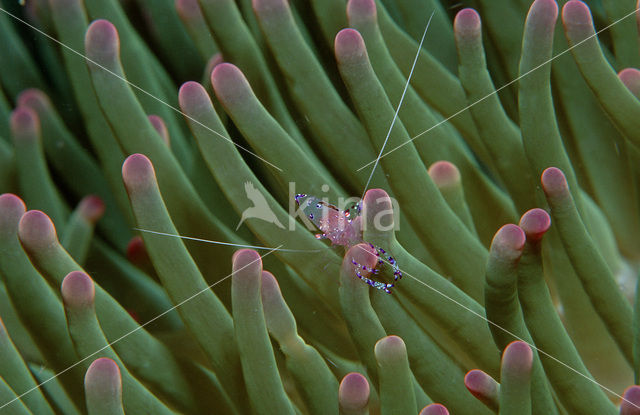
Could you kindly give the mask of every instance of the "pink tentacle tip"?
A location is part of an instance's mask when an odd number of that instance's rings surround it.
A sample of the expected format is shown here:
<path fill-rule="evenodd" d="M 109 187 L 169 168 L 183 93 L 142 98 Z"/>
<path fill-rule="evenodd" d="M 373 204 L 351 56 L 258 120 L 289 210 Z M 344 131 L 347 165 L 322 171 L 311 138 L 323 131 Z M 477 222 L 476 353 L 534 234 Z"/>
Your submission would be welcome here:
<path fill-rule="evenodd" d="M 70 307 L 85 307 L 92 306 L 95 298 L 95 287 L 93 282 L 89 275 L 81 271 L 74 271 L 66 275 L 61 285 L 61 294 L 66 305 Z"/>
<path fill-rule="evenodd" d="M 512 342 L 505 348 L 502 359 L 502 366 L 506 365 L 513 369 L 515 369 L 520 372 L 530 372 L 533 360 L 533 353 L 531 347 L 525 342 L 519 341 Z"/>
<path fill-rule="evenodd" d="M 569 25 L 592 25 L 592 20 L 591 13 L 589 8 L 584 2 L 577 0 L 569 0 L 564 6 L 562 10 L 562 19 L 564 24 Z"/>
<path fill-rule="evenodd" d="M 233 272 L 248 272 L 252 270 L 262 270 L 262 261 L 260 256 L 258 252 L 254 250 L 250 249 L 240 249 L 232 254 L 232 264 Z"/>
<path fill-rule="evenodd" d="M 23 106 L 31 108 L 36 111 L 40 111 L 51 108 L 51 102 L 48 96 L 42 91 L 36 88 L 30 88 L 23 91 L 18 95 L 17 102 L 17 106 Z"/>
<path fill-rule="evenodd" d="M 85 219 L 91 223 L 95 223 L 104 215 L 106 207 L 103 201 L 99 196 L 94 195 L 90 195 L 83 198 L 80 202 L 78 206 L 78 210 Z"/>
<path fill-rule="evenodd" d="M 126 255 L 130 262 L 134 263 L 138 263 L 144 260 L 146 261 L 148 258 L 148 254 L 143 240 L 141 236 L 133 236 L 129 242 L 126 249 Z"/>
<path fill-rule="evenodd" d="M 535 208 L 528 211 L 521 217 L 519 225 L 525 233 L 528 240 L 534 241 L 539 241 L 546 232 L 547 232 L 551 225 L 551 219 L 549 215 L 544 209 Z"/>
<path fill-rule="evenodd" d="M 213 55 L 207 62 L 206 66 L 205 73 L 209 74 L 209 78 L 210 77 L 212 73 L 214 68 L 218 65 L 224 63 L 224 59 L 222 54 L 218 52 Z"/>
<path fill-rule="evenodd" d="M 121 375 L 120 370 L 116 362 L 109 358 L 103 357 L 93 361 L 87 370 L 84 381 L 85 382 L 85 386 L 89 391 L 94 389 L 98 392 L 105 392 L 105 390 L 109 390 L 119 392 L 121 388 Z"/>
<path fill-rule="evenodd" d="M 232 258 L 232 262 L 236 262 L 236 260 L 244 261 L 248 258 L 255 257 L 255 255 L 259 256 L 256 251 L 251 249 L 245 248 L 237 250 L 233 253 Z M 250 262 L 253 259 L 249 259 Z"/>
<path fill-rule="evenodd" d="M 148 118 L 151 124 L 161 137 L 165 144 L 169 144 L 169 133 L 166 125 L 163 119 L 159 116 L 154 114 L 149 114 Z"/>
<path fill-rule="evenodd" d="M 353 273 L 354 273 L 362 267 L 366 267 L 367 270 L 371 270 L 376 266 L 378 259 L 373 249 L 369 244 L 361 243 L 350 248 L 345 256 L 345 263 L 349 263 Z M 368 271 L 364 272 L 368 274 Z"/>
<path fill-rule="evenodd" d="M 557 16 L 558 9 L 558 5 L 556 0 L 535 0 L 532 4 L 531 9 L 535 8 L 536 9 L 545 12 L 549 13 L 550 12 L 555 12 L 556 16 Z"/>
<path fill-rule="evenodd" d="M 118 366 L 115 361 L 109 358 L 103 357 L 95 360 L 90 364 L 89 370 L 103 372 L 103 374 L 107 374 L 115 376 L 119 376 L 120 371 Z"/>
<path fill-rule="evenodd" d="M 188 20 L 191 19 L 196 18 L 201 15 L 201 11 L 197 0 L 175 0 L 175 7 L 181 18 Z"/>
<path fill-rule="evenodd" d="M 382 189 L 370 189 L 365 193 L 362 204 L 363 211 L 366 211 L 367 215 L 372 213 L 374 214 L 381 211 L 388 211 L 392 209 L 392 203 L 390 198 L 386 191 Z M 368 216 L 362 215 L 366 218 Z"/>
<path fill-rule="evenodd" d="M 48 247 L 58 243 L 58 241 L 55 227 L 52 221 L 44 212 L 37 210 L 29 210 L 20 218 L 18 233 L 20 239 L 24 246 L 30 249 L 35 250 Z"/>
<path fill-rule="evenodd" d="M 465 375 L 464 380 L 465 387 L 469 390 L 470 393 L 480 400 L 484 400 L 489 396 L 491 396 L 497 393 L 497 383 L 489 375 L 482 371 L 477 369 L 475 369 L 470 371 Z"/>
<path fill-rule="evenodd" d="M 385 199 L 388 199 L 390 205 L 390 198 L 388 194 L 385 190 L 377 188 L 373 188 L 375 189 L 370 189 L 366 192 L 363 200 L 365 204 L 375 204 L 381 201 L 385 201 Z"/>
<path fill-rule="evenodd" d="M 189 114 L 192 113 L 199 108 L 212 105 L 210 98 L 204 87 L 196 81 L 187 81 L 180 86 L 178 94 L 179 103 L 180 107 L 184 112 Z"/>
<path fill-rule="evenodd" d="M 428 172 L 429 175 L 435 184 L 440 188 L 446 188 L 458 186 L 461 184 L 461 178 L 459 170 L 453 163 L 446 161 L 439 161 L 434 163 L 429 167 Z"/>
<path fill-rule="evenodd" d="M 396 357 L 405 356 L 406 354 L 406 347 L 405 343 L 401 337 L 393 335 L 391 335 L 382 338 L 376 342 L 374 349 L 375 355 L 379 358 L 380 354 L 393 355 Z"/>
<path fill-rule="evenodd" d="M 559 169 L 555 167 L 549 167 L 542 172 L 541 178 L 541 182 L 544 192 L 549 196 L 556 196 L 561 195 L 568 192 L 568 184 L 565 176 L 563 172 Z"/>
<path fill-rule="evenodd" d="M 288 12 L 289 8 L 289 3 L 285 0 L 252 0 L 252 6 L 254 11 L 259 15 L 266 18 L 265 13 L 279 13 Z"/>
<path fill-rule="evenodd" d="M 498 249 L 502 251 L 515 251 L 519 254 L 523 249 L 525 244 L 526 238 L 525 232 L 518 226 L 513 224 L 508 224 L 501 227 L 495 235 L 491 244 L 491 250 Z"/>
<path fill-rule="evenodd" d="M 435 403 L 429 405 L 422 409 L 419 415 L 449 415 L 449 412 L 446 407 L 441 404 Z"/>
<path fill-rule="evenodd" d="M 280 287 L 276 278 L 271 272 L 267 271 L 263 271 L 261 281 L 261 288 L 263 300 L 266 298 L 272 298 L 281 295 Z"/>
<path fill-rule="evenodd" d="M 364 408 L 368 405 L 370 390 L 368 382 L 364 376 L 356 372 L 351 372 L 344 377 L 340 383 L 339 390 L 339 397 L 340 405 L 344 408 L 354 410 Z"/>
<path fill-rule="evenodd" d="M 626 68 L 617 73 L 620 80 L 636 97 L 640 98 L 640 70 L 633 68 Z"/>
<path fill-rule="evenodd" d="M 0 195 L 0 223 L 6 218 L 13 218 L 15 217 L 20 218 L 26 211 L 26 206 L 23 200 L 15 194 L 7 193 Z"/>
<path fill-rule="evenodd" d="M 212 74 L 212 81 L 217 83 L 226 81 L 231 78 L 232 79 L 238 76 L 238 73 L 242 73 L 240 69 L 232 63 L 224 62 L 216 66 Z"/>
<path fill-rule="evenodd" d="M 238 97 L 242 91 L 246 92 L 252 90 L 246 78 L 241 70 L 236 66 L 230 63 L 224 62 L 215 66 L 211 74 L 211 83 L 216 95 L 221 101 L 230 100 L 238 100 Z"/>
<path fill-rule="evenodd" d="M 360 55 L 366 50 L 363 38 L 357 30 L 348 28 L 342 30 L 336 35 L 334 45 L 336 56 L 339 60 L 343 61 L 346 59 Z"/>
<path fill-rule="evenodd" d="M 555 0 L 535 0 L 532 4 L 527 15 L 527 26 L 534 29 L 537 33 L 545 33 L 545 35 L 551 35 L 551 33 L 554 29 L 558 16 L 558 6 Z"/>
<path fill-rule="evenodd" d="M 382 223 L 377 224 L 384 227 L 384 229 L 392 229 L 394 224 L 394 218 L 392 212 L 394 211 L 392 201 L 388 194 L 383 189 L 371 189 L 366 192 L 362 202 L 362 216 L 364 221 L 363 226 L 369 229 L 376 229 L 377 225 L 371 222 L 375 222 L 377 217 Z"/>
<path fill-rule="evenodd" d="M 620 405 L 620 415 L 640 415 L 640 386 L 636 385 L 632 385 L 625 390 L 623 395 L 623 399 Z"/>
<path fill-rule="evenodd" d="M 628 81 L 637 81 L 640 77 L 640 70 L 639 70 L 635 68 L 626 68 L 621 70 L 618 74 L 618 76 L 623 82 Z"/>
<path fill-rule="evenodd" d="M 347 15 L 350 20 L 355 18 L 360 19 L 376 19 L 377 13 L 375 2 L 374 0 L 349 0 L 347 4 Z"/>
<path fill-rule="evenodd" d="M 85 49 L 90 58 L 112 57 L 119 55 L 119 36 L 116 28 L 110 21 L 103 19 L 98 19 L 90 24 L 85 35 Z"/>
<path fill-rule="evenodd" d="M 455 17 L 454 24 L 454 29 L 455 33 L 465 36 L 477 36 L 480 34 L 482 25 L 480 16 L 476 10 L 472 8 L 466 8 L 459 11 Z"/>
<path fill-rule="evenodd" d="M 129 190 L 138 186 L 147 184 L 151 181 L 155 181 L 155 172 L 151 161 L 143 154 L 136 153 L 131 155 L 125 159 L 122 169 L 122 176 L 126 186 Z"/>
<path fill-rule="evenodd" d="M 20 138 L 33 137 L 40 134 L 40 126 L 39 119 L 36 112 L 31 108 L 24 106 L 19 106 L 10 114 L 10 127 L 13 134 Z"/>

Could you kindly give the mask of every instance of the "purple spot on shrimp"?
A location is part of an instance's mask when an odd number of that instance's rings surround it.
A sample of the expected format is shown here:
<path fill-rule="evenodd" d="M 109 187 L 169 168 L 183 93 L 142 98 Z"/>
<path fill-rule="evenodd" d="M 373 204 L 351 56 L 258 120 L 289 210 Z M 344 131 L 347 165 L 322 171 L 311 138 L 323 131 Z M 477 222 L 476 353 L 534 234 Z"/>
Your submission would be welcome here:
<path fill-rule="evenodd" d="M 307 196 L 306 194 L 296 194 L 294 198 L 297 204 L 300 205 L 300 199 L 301 199 Z"/>

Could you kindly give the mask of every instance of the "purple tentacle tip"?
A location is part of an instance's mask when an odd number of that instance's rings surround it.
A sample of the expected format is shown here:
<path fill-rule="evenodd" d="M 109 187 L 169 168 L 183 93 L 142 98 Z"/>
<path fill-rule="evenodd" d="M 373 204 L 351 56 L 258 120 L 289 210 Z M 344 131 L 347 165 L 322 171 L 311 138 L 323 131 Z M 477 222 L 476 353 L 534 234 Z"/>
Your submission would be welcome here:
<path fill-rule="evenodd" d="M 549 196 L 558 196 L 563 194 L 567 192 L 568 188 L 568 184 L 565 177 L 564 173 L 559 169 L 555 167 L 549 167 L 542 172 L 541 181 L 544 192 Z"/>
<path fill-rule="evenodd" d="M 144 244 L 144 242 L 141 236 L 133 236 L 129 242 L 126 249 L 126 256 L 129 261 L 135 264 L 139 264 L 145 261 L 149 261 L 148 253 Z"/>
<path fill-rule="evenodd" d="M 42 91 L 38 89 L 34 88 L 30 88 L 21 92 L 18 97 L 17 102 L 18 106 L 22 106 L 31 108 L 36 112 L 47 110 L 51 108 L 51 102 L 47 95 Z"/>
<path fill-rule="evenodd" d="M 242 280 L 246 278 L 252 279 L 254 275 L 262 275 L 262 261 L 259 253 L 251 249 L 240 249 L 232 254 L 232 258 L 233 280 Z"/>
<path fill-rule="evenodd" d="M 429 405 L 422 409 L 419 415 L 449 415 L 449 412 L 446 407 L 440 404 L 436 403 Z"/>
<path fill-rule="evenodd" d="M 491 376 L 480 370 L 471 370 L 465 375 L 464 382 L 465 386 L 473 396 L 490 407 L 496 406 L 498 399 L 498 393 L 499 385 Z"/>
<path fill-rule="evenodd" d="M 191 115 L 200 107 L 212 106 L 210 98 L 204 87 L 198 83 L 193 81 L 189 81 L 182 84 L 179 90 L 178 96 L 180 108 L 187 114 Z"/>
<path fill-rule="evenodd" d="M 256 14 L 263 18 L 268 17 L 273 13 L 281 14 L 289 10 L 289 3 L 285 0 L 252 0 L 252 7 Z"/>
<path fill-rule="evenodd" d="M 457 13 L 454 22 L 454 31 L 457 37 L 478 37 L 481 33 L 481 18 L 475 9 L 469 8 L 465 8 Z"/>
<path fill-rule="evenodd" d="M 18 234 L 21 241 L 26 248 L 33 251 L 49 247 L 58 243 L 58 241 L 55 227 L 52 221 L 44 212 L 37 210 L 32 210 L 25 213 L 20 220 L 19 225 Z"/>
<path fill-rule="evenodd" d="M 118 33 L 114 25 L 107 20 L 99 19 L 90 24 L 85 35 L 85 47 L 87 55 L 90 59 L 95 60 L 99 63 L 105 60 L 110 60 L 119 55 L 119 46 L 120 46 Z"/>
<path fill-rule="evenodd" d="M 512 342 L 505 348 L 502 359 L 502 365 L 507 366 L 521 373 L 530 372 L 533 360 L 533 353 L 530 346 L 525 342 L 519 341 Z"/>
<path fill-rule="evenodd" d="M 336 35 L 334 45 L 336 56 L 339 61 L 345 61 L 362 54 L 365 50 L 364 40 L 358 31 L 354 29 L 346 28 L 348 29 L 343 29 Z"/>
<path fill-rule="evenodd" d="M 621 81 L 636 97 L 640 99 L 640 70 L 633 68 L 625 68 L 618 73 L 618 76 Z"/>
<path fill-rule="evenodd" d="M 361 20 L 375 20 L 377 15 L 376 5 L 374 0 L 349 0 L 347 4 L 347 15 L 350 22 L 354 19 Z"/>
<path fill-rule="evenodd" d="M 158 133 L 164 142 L 168 145 L 170 144 L 170 139 L 168 130 L 166 125 L 164 121 L 160 116 L 154 114 L 150 114 L 148 118 L 153 127 Z"/>
<path fill-rule="evenodd" d="M 119 397 L 121 393 L 121 386 L 122 386 L 120 370 L 116 362 L 111 359 L 102 357 L 93 361 L 87 370 L 84 381 L 87 394 L 101 396 L 103 395 L 111 397 L 115 396 Z"/>
<path fill-rule="evenodd" d="M 237 102 L 253 94 L 248 81 L 242 71 L 236 66 L 230 63 L 224 62 L 215 66 L 211 74 L 211 83 L 215 93 L 219 100 L 224 104 Z"/>
<path fill-rule="evenodd" d="M 623 395 L 623 399 L 620 406 L 620 415 L 640 415 L 640 386 L 634 385 L 629 387 L 625 390 Z"/>
<path fill-rule="evenodd" d="M 459 170 L 453 163 L 446 161 L 438 161 L 430 166 L 428 170 L 429 175 L 435 184 L 440 188 L 448 188 L 458 186 L 461 184 L 461 178 Z"/>
<path fill-rule="evenodd" d="M 0 234 L 15 234 L 17 231 L 19 221 L 26 211 L 25 203 L 17 196 L 9 193 L 0 195 Z"/>
<path fill-rule="evenodd" d="M 209 74 L 208 75 L 210 79 L 212 73 L 216 66 L 222 63 L 224 63 L 224 59 L 222 54 L 219 52 L 214 54 L 211 58 L 209 58 L 206 64 L 205 70 L 205 74 Z"/>
<path fill-rule="evenodd" d="M 93 282 L 89 275 L 81 271 L 74 271 L 66 275 L 61 286 L 61 292 L 65 305 L 72 308 L 89 307 L 93 305 L 95 294 L 95 287 Z"/>
<path fill-rule="evenodd" d="M 571 0 L 565 4 L 562 11 L 562 19 L 564 24 L 568 26 L 587 25 L 591 26 L 592 22 L 591 14 L 589 8 L 586 4 L 581 1 L 575 0 Z"/>
<path fill-rule="evenodd" d="M 370 390 L 369 385 L 365 377 L 359 373 L 353 372 L 346 375 L 342 380 L 339 387 L 339 396 L 340 406 L 348 410 L 359 410 L 367 407 L 369 398 Z"/>
<path fill-rule="evenodd" d="M 535 208 L 526 212 L 521 218 L 519 225 L 525 233 L 528 240 L 535 241 L 540 240 L 545 233 L 547 232 L 551 225 L 551 219 L 549 215 L 544 209 Z"/>
<path fill-rule="evenodd" d="M 529 17 L 535 18 L 537 22 L 541 20 L 545 23 L 554 24 L 558 16 L 558 6 L 555 0 L 535 0 L 532 4 L 529 11 Z"/>
<path fill-rule="evenodd" d="M 83 198 L 80 202 L 78 206 L 78 210 L 84 219 L 91 223 L 95 223 L 104 215 L 105 209 L 105 205 L 103 201 L 100 197 L 94 195 L 90 195 Z"/>
<path fill-rule="evenodd" d="M 278 282 L 276 278 L 271 272 L 267 271 L 263 271 L 261 281 L 261 289 L 262 297 L 263 301 L 269 300 L 281 297 L 281 291 Z"/>
<path fill-rule="evenodd" d="M 21 139 L 27 138 L 28 139 L 32 139 L 39 136 L 40 132 L 40 123 L 36 112 L 30 108 L 22 106 L 17 108 L 11 113 L 10 120 L 10 126 L 14 137 Z"/>
<path fill-rule="evenodd" d="M 377 260 L 375 254 L 375 252 L 372 247 L 366 244 L 359 244 L 350 248 L 347 253 L 345 257 L 354 267 L 354 273 L 359 268 L 364 267 L 372 269 L 376 266 Z"/>
<path fill-rule="evenodd" d="M 405 343 L 401 337 L 393 335 L 383 337 L 383 338 L 377 341 L 374 347 L 374 353 L 378 359 L 384 356 L 391 358 L 400 359 L 406 356 L 406 347 Z"/>
<path fill-rule="evenodd" d="M 201 11 L 197 0 L 175 0 L 175 6 L 176 10 L 182 19 L 187 20 L 197 18 L 201 15 Z"/>
<path fill-rule="evenodd" d="M 129 191 L 148 185 L 151 182 L 155 182 L 155 172 L 151 161 L 143 154 L 136 153 L 131 155 L 124 161 L 122 169 L 122 175 L 125 185 Z"/>
<path fill-rule="evenodd" d="M 518 258 L 523 250 L 526 239 L 525 232 L 519 226 L 512 224 L 508 224 L 501 227 L 495 235 L 491 244 L 491 251 L 497 253 L 501 256 L 506 256 Z"/>

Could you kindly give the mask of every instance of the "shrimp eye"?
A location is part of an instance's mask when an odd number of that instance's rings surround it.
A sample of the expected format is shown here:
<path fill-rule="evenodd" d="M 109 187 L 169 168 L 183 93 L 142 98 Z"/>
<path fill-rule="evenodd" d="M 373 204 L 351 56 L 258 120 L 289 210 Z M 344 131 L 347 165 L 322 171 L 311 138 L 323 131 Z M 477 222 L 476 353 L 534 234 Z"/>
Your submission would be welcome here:
<path fill-rule="evenodd" d="M 309 219 L 313 220 L 314 216 L 313 214 L 310 214 L 308 215 Z"/>

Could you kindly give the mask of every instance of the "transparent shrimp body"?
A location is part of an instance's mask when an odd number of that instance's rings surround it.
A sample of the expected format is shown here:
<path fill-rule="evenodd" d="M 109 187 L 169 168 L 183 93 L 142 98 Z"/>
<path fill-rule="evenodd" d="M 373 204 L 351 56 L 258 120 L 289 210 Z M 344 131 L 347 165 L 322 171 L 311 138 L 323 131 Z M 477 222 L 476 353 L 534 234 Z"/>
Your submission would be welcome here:
<path fill-rule="evenodd" d="M 353 246 L 363 242 L 359 204 L 349 210 L 343 210 L 314 196 L 303 194 L 295 195 L 295 200 L 301 210 L 305 215 L 322 233 L 316 234 L 316 238 L 330 240 L 333 245 L 342 245 L 347 250 Z M 386 262 L 392 267 L 394 282 L 401 278 L 402 274 L 394 258 L 388 254 L 383 248 L 368 243 L 378 258 L 376 266 L 372 268 L 367 267 L 355 261 L 351 261 L 356 267 L 356 276 L 371 287 L 390 293 L 395 284 L 375 281 L 361 274 L 368 271 L 371 275 L 380 275 L 381 268 Z"/>

